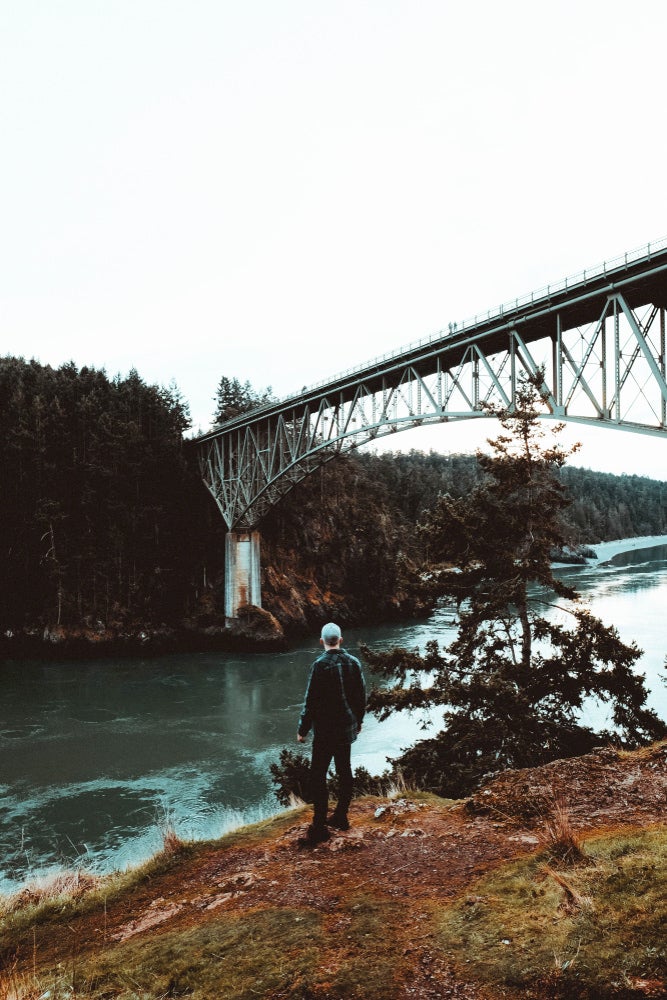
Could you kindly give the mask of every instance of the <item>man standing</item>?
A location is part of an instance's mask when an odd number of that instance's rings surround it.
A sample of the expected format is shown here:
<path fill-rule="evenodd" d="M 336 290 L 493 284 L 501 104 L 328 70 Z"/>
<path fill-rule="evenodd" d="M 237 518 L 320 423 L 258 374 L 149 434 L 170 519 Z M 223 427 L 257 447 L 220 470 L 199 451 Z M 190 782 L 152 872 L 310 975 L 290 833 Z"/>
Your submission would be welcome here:
<path fill-rule="evenodd" d="M 307 847 L 329 839 L 328 825 L 343 830 L 349 829 L 348 810 L 352 795 L 351 745 L 361 730 L 365 709 L 366 693 L 359 660 L 342 649 L 342 635 L 339 626 L 329 622 L 322 629 L 320 641 L 325 651 L 313 662 L 298 727 L 297 742 L 302 743 L 312 727 L 314 732 L 310 775 L 314 809 L 313 821 L 301 843 Z M 327 786 L 327 770 L 333 758 L 340 787 L 338 801 L 333 815 L 327 820 L 328 791 Z"/>

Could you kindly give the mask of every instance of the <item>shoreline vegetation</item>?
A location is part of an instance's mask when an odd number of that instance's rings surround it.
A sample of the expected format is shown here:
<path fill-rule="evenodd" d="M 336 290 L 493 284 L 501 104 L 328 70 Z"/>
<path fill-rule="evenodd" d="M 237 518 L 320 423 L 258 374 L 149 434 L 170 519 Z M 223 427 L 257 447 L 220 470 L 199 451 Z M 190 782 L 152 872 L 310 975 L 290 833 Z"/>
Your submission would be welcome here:
<path fill-rule="evenodd" d="M 286 634 L 279 620 L 268 610 L 247 606 L 241 609 L 238 621 L 232 625 L 185 623 L 174 626 L 165 624 L 120 628 L 107 627 L 101 621 L 93 625 L 67 628 L 63 626 L 37 626 L 5 630 L 0 636 L 0 661 L 21 659 L 56 660 L 121 657 L 156 656 L 172 653 L 223 652 L 269 652 L 287 650 L 290 638 L 302 633 Z M 579 545 L 565 558 L 555 557 L 553 568 L 564 568 L 579 565 L 602 565 L 621 553 L 667 545 L 667 534 L 626 538 Z M 407 620 L 420 617 L 427 618 L 434 608 L 427 604 L 416 613 L 414 608 L 403 616 Z"/>
<path fill-rule="evenodd" d="M 252 606 L 244 606 L 239 611 L 239 619 L 231 625 L 201 625 L 182 623 L 174 626 L 165 624 L 115 627 L 99 622 L 94 625 L 25 627 L 21 629 L 7 629 L 0 637 L 0 660 L 73 660 L 117 657 L 129 658 L 179 653 L 218 652 L 264 652 L 281 651 L 287 648 L 287 641 L 280 625 L 271 613 Z"/>
<path fill-rule="evenodd" d="M 30 886 L 12 898 L 0 898 L 0 998 L 15 1000 L 82 998 L 104 1000 L 190 995 L 195 1000 L 248 1000 L 253 996 L 301 1000 L 306 997 L 390 1000 L 449 995 L 475 1000 L 504 998 L 626 1000 L 665 995 L 667 964 L 662 931 L 667 914 L 667 834 L 663 810 L 667 775 L 667 741 L 629 752 L 606 747 L 587 755 L 493 776 L 466 800 L 447 800 L 403 787 L 353 800 L 351 829 L 306 854 L 296 846 L 310 815 L 303 803 L 214 842 L 185 843 L 166 828 L 161 852 L 134 870 L 98 878 L 79 872 L 45 887 Z"/>

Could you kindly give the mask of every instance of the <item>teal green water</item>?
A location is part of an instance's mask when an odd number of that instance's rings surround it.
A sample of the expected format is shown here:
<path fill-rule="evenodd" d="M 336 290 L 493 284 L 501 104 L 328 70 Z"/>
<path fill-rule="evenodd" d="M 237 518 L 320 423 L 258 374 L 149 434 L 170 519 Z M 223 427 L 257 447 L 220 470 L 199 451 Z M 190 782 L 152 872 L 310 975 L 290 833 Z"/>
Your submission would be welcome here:
<path fill-rule="evenodd" d="M 96 870 L 119 869 L 148 855 L 160 845 L 160 827 L 169 821 L 183 837 L 210 837 L 278 810 L 267 767 L 284 746 L 295 747 L 295 731 L 308 670 L 317 649 L 315 641 L 278 655 L 176 655 L 157 659 L 55 663 L 1 663 L 3 699 L 0 722 L 0 891 L 6 892 L 51 867 L 82 863 Z M 563 571 L 589 600 L 595 614 L 616 626 L 625 640 L 635 639 L 646 652 L 638 668 L 647 675 L 652 705 L 667 718 L 667 692 L 661 678 L 667 646 L 664 609 L 667 601 L 667 546 L 628 552 L 608 564 Z M 354 750 L 355 763 L 377 773 L 385 769 L 385 761 L 420 736 L 419 717 L 402 717 L 380 723 L 369 717 Z M 360 629 L 346 635 L 346 645 L 354 652 L 361 640 L 383 649 L 396 644 L 422 647 L 430 637 L 448 643 L 454 634 L 451 612 L 440 609 L 426 622 Z M 602 720 L 596 705 L 590 711 Z"/>

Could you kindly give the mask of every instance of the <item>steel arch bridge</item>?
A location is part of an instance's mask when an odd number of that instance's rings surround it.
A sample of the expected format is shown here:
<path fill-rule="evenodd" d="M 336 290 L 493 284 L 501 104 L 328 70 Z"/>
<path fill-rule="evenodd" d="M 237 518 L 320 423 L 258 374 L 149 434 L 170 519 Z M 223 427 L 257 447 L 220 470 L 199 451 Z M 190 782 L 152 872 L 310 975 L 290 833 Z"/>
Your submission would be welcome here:
<path fill-rule="evenodd" d="M 667 308 L 667 238 L 500 306 L 434 335 L 227 422 L 195 440 L 202 475 L 221 512 L 230 534 L 256 538 L 249 555 L 241 557 L 237 572 L 259 576 L 259 537 L 256 529 L 265 513 L 298 482 L 340 453 L 396 431 L 422 425 L 487 417 L 485 403 L 512 410 L 519 374 L 544 370 L 545 416 L 584 424 L 621 428 L 667 438 L 667 390 L 665 348 L 665 312 Z M 259 605 L 258 582 L 241 590 L 240 599 Z M 230 540 L 228 565 L 238 563 L 234 541 Z"/>

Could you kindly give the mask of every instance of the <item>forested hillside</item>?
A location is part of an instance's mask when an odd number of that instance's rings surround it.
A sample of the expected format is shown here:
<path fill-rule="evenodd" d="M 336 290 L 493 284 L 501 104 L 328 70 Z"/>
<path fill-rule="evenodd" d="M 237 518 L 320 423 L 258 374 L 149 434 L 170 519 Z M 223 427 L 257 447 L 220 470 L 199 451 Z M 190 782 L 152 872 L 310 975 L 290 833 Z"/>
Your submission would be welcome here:
<path fill-rule="evenodd" d="M 200 484 L 185 462 L 182 435 L 189 422 L 186 408 L 175 391 L 145 385 L 136 372 L 110 381 L 104 372 L 67 365 L 57 369 L 7 357 L 0 362 L 0 399 L 2 488 L 0 492 L 0 623 L 4 632 L 24 625 L 62 627 L 85 625 L 95 630 L 104 626 L 181 615 L 186 607 L 198 555 L 203 550 L 202 523 L 193 513 L 203 507 Z"/>
<path fill-rule="evenodd" d="M 136 372 L 110 379 L 104 372 L 68 364 L 57 369 L 11 357 L 0 359 L 1 476 L 0 495 L 0 636 L 27 631 L 56 640 L 82 629 L 88 641 L 164 627 L 216 631 L 224 624 L 222 582 L 225 525 L 198 476 L 192 446 L 182 440 L 189 423 L 188 409 L 175 387 L 167 389 L 147 385 Z M 328 613 L 348 623 L 421 613 L 428 597 L 420 591 L 418 570 L 422 554 L 416 549 L 414 527 L 442 491 L 466 497 L 480 476 L 474 456 L 411 453 L 406 455 L 356 454 L 329 464 L 292 491 L 262 524 L 263 602 L 288 632 L 312 628 Z M 561 473 L 574 498 L 568 513 L 574 541 L 591 543 L 617 537 L 667 533 L 667 484 L 636 476 L 620 477 L 566 467 Z"/>
<path fill-rule="evenodd" d="M 667 533 L 667 483 L 635 475 L 621 476 L 566 465 L 558 474 L 572 497 L 572 504 L 565 515 L 575 542 L 588 544 L 620 538 Z M 407 454 L 363 455 L 358 458 L 374 478 L 380 478 L 389 488 L 396 504 L 410 521 L 418 520 L 433 504 L 440 491 L 457 497 L 466 495 L 479 480 L 480 473 L 475 456 L 412 453 Z"/>

